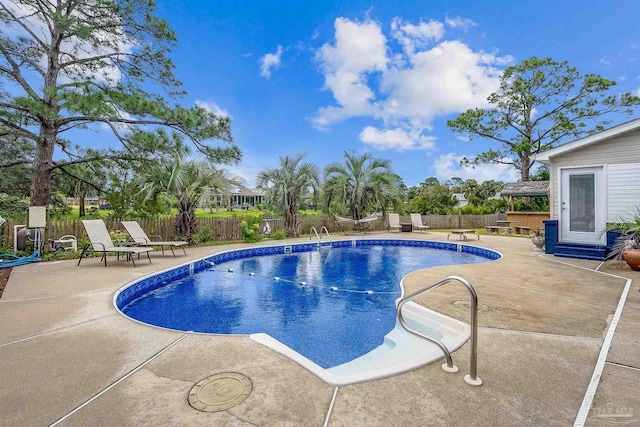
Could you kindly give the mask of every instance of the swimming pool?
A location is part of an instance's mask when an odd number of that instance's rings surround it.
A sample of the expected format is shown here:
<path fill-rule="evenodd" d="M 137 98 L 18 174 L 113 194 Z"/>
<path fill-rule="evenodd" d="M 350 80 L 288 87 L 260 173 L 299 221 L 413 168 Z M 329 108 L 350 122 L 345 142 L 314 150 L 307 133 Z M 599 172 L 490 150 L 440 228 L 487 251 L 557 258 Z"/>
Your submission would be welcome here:
<path fill-rule="evenodd" d="M 222 253 L 142 279 L 119 291 L 114 298 L 117 307 L 126 315 L 141 322 L 175 330 L 225 334 L 267 334 L 326 370 L 352 361 L 379 347 L 395 326 L 395 303 L 402 291 L 400 284 L 403 275 L 418 269 L 438 265 L 474 263 L 500 258 L 500 254 L 480 248 L 452 243 L 407 240 L 368 239 L 332 242 L 332 247 L 319 249 L 317 244 L 303 244 L 273 247 L 262 247 Z M 430 335 L 440 339 L 440 332 L 431 329 Z"/>

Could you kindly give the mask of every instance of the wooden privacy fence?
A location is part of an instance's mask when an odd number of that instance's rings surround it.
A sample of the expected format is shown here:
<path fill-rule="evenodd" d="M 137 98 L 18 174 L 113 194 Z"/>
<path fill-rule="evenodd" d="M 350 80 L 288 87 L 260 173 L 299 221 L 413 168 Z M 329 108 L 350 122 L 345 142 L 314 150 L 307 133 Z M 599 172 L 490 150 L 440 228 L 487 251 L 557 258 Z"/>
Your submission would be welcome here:
<path fill-rule="evenodd" d="M 422 215 L 423 223 L 433 229 L 470 228 L 481 228 L 487 225 L 496 225 L 497 220 L 507 219 L 506 214 L 492 214 L 488 215 Z M 214 241 L 227 241 L 242 240 L 242 234 L 240 228 L 241 218 L 197 218 L 201 228 L 207 227 L 211 230 Z M 47 230 L 48 239 L 57 238 L 66 235 L 74 235 L 79 240 L 87 236 L 80 219 L 56 219 L 50 221 L 50 225 Z M 159 235 L 164 239 L 173 240 L 175 218 L 141 218 L 136 219 L 148 235 Z M 336 224 L 332 217 L 301 217 L 300 236 L 309 235 L 311 228 L 315 227 L 318 233 L 324 225 L 330 233 L 340 233 L 341 229 Z M 1 235 L 5 247 L 13 247 L 13 229 L 15 224 L 26 224 L 23 220 L 10 220 L 3 225 Z M 284 218 L 263 218 L 260 229 L 268 222 L 272 232 L 284 229 Z M 109 230 L 113 232 L 119 231 L 124 232 L 124 228 L 119 221 L 111 218 L 103 218 L 104 222 Z M 368 231 L 378 231 L 386 229 L 386 222 L 378 220 L 369 224 Z M 409 214 L 401 216 L 401 222 L 411 222 Z M 346 226 L 350 230 L 354 228 L 350 226 Z"/>
<path fill-rule="evenodd" d="M 242 235 L 240 229 L 240 219 L 236 218 L 198 218 L 200 229 L 207 227 L 212 230 L 213 241 L 242 240 Z M 79 240 L 87 237 L 85 230 L 80 219 L 57 219 L 51 220 L 46 232 L 49 239 L 58 238 L 65 235 L 74 235 Z M 174 240 L 174 230 L 175 218 L 139 218 L 135 219 L 149 236 L 154 235 L 158 235 L 165 239 Z M 13 235 L 14 225 L 19 225 L 27 223 L 23 220 L 7 220 L 2 229 L 1 236 L 5 247 L 13 247 Z M 110 218 L 103 218 L 107 228 L 111 232 L 117 232 L 126 233 L 126 232 L 120 221 Z"/>

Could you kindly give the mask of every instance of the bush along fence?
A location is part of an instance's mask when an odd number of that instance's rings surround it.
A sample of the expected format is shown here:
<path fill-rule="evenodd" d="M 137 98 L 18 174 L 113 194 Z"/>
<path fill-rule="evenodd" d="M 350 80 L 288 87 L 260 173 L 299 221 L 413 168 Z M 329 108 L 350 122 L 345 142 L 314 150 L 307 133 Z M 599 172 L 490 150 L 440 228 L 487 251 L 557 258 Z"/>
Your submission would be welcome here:
<path fill-rule="evenodd" d="M 496 225 L 498 220 L 506 219 L 506 214 L 492 214 L 488 215 L 422 215 L 423 223 L 433 229 L 470 228 L 482 228 L 488 225 Z M 243 237 L 241 229 L 241 218 L 197 218 L 203 235 L 203 241 L 241 241 Z M 85 238 L 86 234 L 80 219 L 60 219 L 51 221 L 47 231 L 48 239 L 55 239 L 65 235 L 73 235 L 79 240 Z M 148 235 L 159 235 L 164 239 L 175 240 L 174 233 L 175 218 L 140 218 L 136 219 Z M 320 233 L 322 226 L 326 227 L 329 233 L 340 233 L 341 229 L 336 224 L 332 217 L 301 217 L 300 236 L 308 236 L 313 226 Z M 25 223 L 21 220 L 9 220 L 1 227 L 0 246 L 13 247 L 13 235 L 14 225 Z M 271 233 L 284 229 L 284 218 L 263 218 L 260 225 L 261 234 L 268 222 Z M 124 234 L 124 228 L 118 220 L 105 218 L 105 223 L 110 232 Z M 379 220 L 369 223 L 368 231 L 379 231 L 387 229 L 386 222 Z M 411 223 L 410 216 L 400 216 L 401 222 Z M 353 231 L 353 227 L 343 225 L 347 231 Z"/>

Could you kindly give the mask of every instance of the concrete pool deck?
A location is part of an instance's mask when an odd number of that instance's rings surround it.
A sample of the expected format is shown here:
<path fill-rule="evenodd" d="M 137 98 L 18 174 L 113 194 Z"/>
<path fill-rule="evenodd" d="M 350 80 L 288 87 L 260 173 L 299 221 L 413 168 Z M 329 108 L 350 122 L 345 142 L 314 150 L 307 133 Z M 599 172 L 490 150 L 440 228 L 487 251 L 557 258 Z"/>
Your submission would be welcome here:
<path fill-rule="evenodd" d="M 469 344 L 452 354 L 461 371 L 453 375 L 442 371 L 438 362 L 396 377 L 338 388 L 333 406 L 334 388 L 283 356 L 243 336 L 212 336 L 166 331 L 136 323 L 120 315 L 111 304 L 115 290 L 143 275 L 217 252 L 249 246 L 242 244 L 187 249 L 187 257 L 152 253 L 153 264 L 110 261 L 107 268 L 96 259 L 87 259 L 78 267 L 75 260 L 41 263 L 14 268 L 0 303 L 0 425 L 21 426 L 63 425 L 68 426 L 101 425 L 260 425 L 323 425 L 327 419 L 330 426 L 533 425 L 572 425 L 578 413 L 627 278 L 633 281 L 604 366 L 593 407 L 612 403 L 632 416 L 614 418 L 634 425 L 640 424 L 640 313 L 639 272 L 605 265 L 605 274 L 593 271 L 600 263 L 550 257 L 535 251 L 529 239 L 483 235 L 480 241 L 460 242 L 502 251 L 503 259 L 474 265 L 433 267 L 411 273 L 404 283 L 409 292 L 453 273 L 468 279 L 477 290 L 482 308 L 479 314 L 478 374 L 485 384 L 478 388 L 467 386 L 462 379 L 468 371 Z M 240 372 L 252 380 L 253 392 L 242 404 L 223 412 L 205 413 L 191 408 L 186 400 L 192 387 L 202 379 L 221 372 Z M 463 287 L 451 286 L 436 289 L 417 299 L 420 304 L 467 322 L 469 314 L 464 302 L 469 299 Z M 422 239 L 446 241 L 447 233 L 381 233 L 362 236 Z M 586 425 L 601 425 L 611 413 L 591 411 Z M 269 241 L 257 245 L 274 245 L 284 241 Z"/>

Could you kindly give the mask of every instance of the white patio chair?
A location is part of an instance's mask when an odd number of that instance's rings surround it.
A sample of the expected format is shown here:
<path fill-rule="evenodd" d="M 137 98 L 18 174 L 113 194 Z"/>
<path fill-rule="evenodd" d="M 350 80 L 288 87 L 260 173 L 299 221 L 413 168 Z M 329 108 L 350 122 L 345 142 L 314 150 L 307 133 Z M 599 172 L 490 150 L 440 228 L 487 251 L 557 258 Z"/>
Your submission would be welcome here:
<path fill-rule="evenodd" d="M 388 227 L 390 231 L 394 229 L 401 231 L 402 227 L 400 223 L 400 217 L 398 213 L 389 213 L 388 216 Z"/>
<path fill-rule="evenodd" d="M 146 253 L 151 264 L 149 253 L 154 248 L 147 247 L 115 246 L 103 220 L 99 219 L 95 220 L 83 220 L 82 222 L 88 236 L 90 242 L 85 245 L 78 262 L 78 267 L 82 259 L 90 250 L 97 252 L 102 252 L 101 262 L 103 259 L 106 267 L 107 265 L 107 253 L 115 253 L 119 256 L 120 252 L 127 255 L 127 261 L 131 260 L 135 268 L 135 262 L 132 255 L 142 253 Z"/>
<path fill-rule="evenodd" d="M 151 247 L 160 246 L 164 256 L 164 246 L 168 247 L 171 251 L 174 257 L 175 257 L 174 247 L 182 247 L 185 256 L 186 252 L 184 246 L 189 243 L 185 241 L 155 241 L 151 240 L 141 227 L 137 221 L 122 221 L 122 223 L 128 233 L 131 237 L 138 245 Z M 161 239 L 161 236 L 156 236 L 155 237 Z"/>
<path fill-rule="evenodd" d="M 422 231 L 427 232 L 427 231 L 430 227 L 423 224 L 422 219 L 420 214 L 416 213 L 410 213 L 413 230 Z"/>

